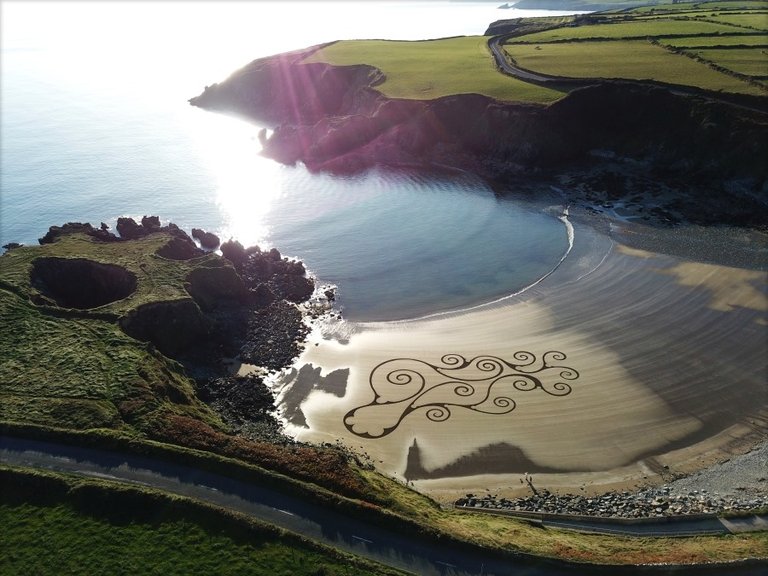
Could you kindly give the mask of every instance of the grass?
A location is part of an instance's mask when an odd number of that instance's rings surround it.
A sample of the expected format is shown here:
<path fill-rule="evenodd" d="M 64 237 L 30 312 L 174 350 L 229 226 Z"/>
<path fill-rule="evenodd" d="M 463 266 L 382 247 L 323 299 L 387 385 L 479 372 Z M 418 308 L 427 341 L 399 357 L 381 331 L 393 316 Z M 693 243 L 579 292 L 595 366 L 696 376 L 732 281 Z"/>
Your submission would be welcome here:
<path fill-rule="evenodd" d="M 139 240 L 116 243 L 97 242 L 81 234 L 66 235 L 52 244 L 14 249 L 0 257 L 0 324 L 11 329 L 0 332 L 0 421 L 38 427 L 75 430 L 111 430 L 233 457 L 352 496 L 380 500 L 379 495 L 370 493 L 361 481 L 354 462 L 347 455 L 334 448 L 252 441 L 229 433 L 226 424 L 196 396 L 195 385 L 181 365 L 160 353 L 153 345 L 137 341 L 124 333 L 118 325 L 118 317 L 148 302 L 192 300 L 185 287 L 191 272 L 219 269 L 224 276 L 211 276 L 225 286 L 231 266 L 215 253 L 185 261 L 169 260 L 156 255 L 157 250 L 170 240 L 168 233 L 157 233 Z M 135 273 L 139 280 L 135 294 L 93 310 L 68 310 L 47 303 L 34 305 L 40 293 L 31 285 L 30 270 L 37 257 L 81 258 L 120 265 Z"/>
<path fill-rule="evenodd" d="M 306 62 L 324 62 L 339 66 L 368 64 L 381 70 L 386 76 L 385 82 L 375 88 L 387 96 L 393 98 L 418 99 L 428 100 L 455 94 L 478 93 L 503 101 L 549 103 L 564 96 L 561 92 L 537 86 L 504 76 L 497 71 L 487 46 L 487 37 L 472 36 L 437 40 L 410 42 L 378 40 L 361 40 L 337 42 L 314 53 Z"/>
<path fill-rule="evenodd" d="M 703 11 L 707 11 L 727 9 L 763 9 L 767 7 L 768 3 L 764 0 L 724 0 L 720 1 L 689 2 L 674 4 L 670 2 L 663 4 L 656 4 L 634 8 L 632 12 L 638 13 L 657 12 L 672 12 L 698 10 Z"/>
<path fill-rule="evenodd" d="M 544 42 L 601 39 L 611 39 L 615 40 L 654 37 L 661 37 L 706 34 L 730 34 L 747 32 L 743 28 L 722 24 L 689 20 L 658 19 L 650 20 L 643 20 L 639 19 L 635 21 L 621 21 L 612 23 L 560 28 L 539 32 L 513 39 L 517 42 L 540 43 Z"/>
<path fill-rule="evenodd" d="M 124 334 L 117 325 L 94 318 L 64 318 L 49 314 L 9 291 L 0 289 L 0 322 L 15 329 L 5 331 L 0 341 L 0 420 L 23 422 L 46 426 L 63 426 L 77 429 L 100 428 L 135 428 L 141 430 L 163 411 L 168 410 L 199 419 L 219 429 L 224 429 L 217 416 L 195 397 L 193 385 L 177 364 Z"/>
<path fill-rule="evenodd" d="M 764 77 L 768 76 L 768 57 L 766 49 L 756 48 L 733 48 L 731 49 L 702 49 L 695 51 L 697 55 L 704 59 L 735 72 L 749 76 L 760 77 Z"/>
<path fill-rule="evenodd" d="M 39 550 L 40 541 L 58 551 L 65 569 L 71 557 L 82 565 L 100 568 L 88 573 L 117 573 L 102 558 L 112 559 L 114 548 L 123 548 L 123 559 L 133 561 L 133 573 L 152 573 L 158 558 L 183 554 L 185 558 L 158 567 L 174 573 L 190 573 L 186 559 L 211 568 L 203 573 L 223 573 L 230 561 L 250 574 L 261 574 L 250 563 L 270 566 L 271 573 L 315 574 L 324 572 L 303 572 L 302 568 L 325 565 L 326 574 L 347 574 L 328 564 L 327 550 L 318 546 L 247 517 L 189 499 L 153 490 L 102 480 L 0 467 L 0 529 L 14 539 L 3 538 L 19 556 L 0 557 L 0 573 L 5 573 L 4 560 L 23 568 L 10 573 L 50 573 L 38 560 L 50 558 L 51 553 Z M 390 509 L 400 516 L 411 519 L 435 534 L 445 535 L 496 550 L 608 564 L 729 562 L 747 558 L 768 558 L 768 532 L 723 536 L 702 536 L 694 538 L 644 538 L 591 535 L 541 528 L 513 518 L 439 508 L 433 501 L 370 470 L 364 473 L 372 488 L 387 492 L 391 499 Z M 353 568 L 352 573 L 388 574 L 396 572 L 379 569 L 366 572 L 348 556 L 344 562 Z M 230 560 L 231 552 L 249 559 L 245 566 Z M 377 513 L 358 511 L 370 521 L 380 522 Z M 388 522 L 397 530 L 397 518 L 390 515 Z M 45 510 L 64 509 L 51 516 Z M 301 560 L 309 548 L 311 560 Z M 188 550 L 189 542 L 200 551 Z M 202 561 L 196 560 L 198 554 L 206 555 Z M 254 562 L 254 555 L 265 562 Z M 60 524 L 59 514 L 66 518 Z"/>
<path fill-rule="evenodd" d="M 527 44 L 506 44 L 505 51 L 523 68 L 550 75 L 583 78 L 616 78 L 638 80 L 651 80 L 675 84 L 682 84 L 711 90 L 760 95 L 763 91 L 734 77 L 715 70 L 682 55 L 669 52 L 662 47 L 643 40 L 631 40 L 607 42 L 580 42 L 533 45 Z"/>
<path fill-rule="evenodd" d="M 647 538 L 588 535 L 542 528 L 511 518 L 495 515 L 441 509 L 419 494 L 401 485 L 388 487 L 393 503 L 391 507 L 399 513 L 418 520 L 467 541 L 479 543 L 485 546 L 549 557 L 565 558 L 577 561 L 616 564 L 641 563 L 694 563 L 735 561 L 744 558 L 768 558 L 768 532 L 723 536 L 702 536 L 694 538 Z M 368 480 L 374 485 L 381 480 L 372 475 Z"/>
<path fill-rule="evenodd" d="M 3 479 L 4 490 L 0 496 L 0 530 L 2 534 L 1 574 L 72 575 L 91 574 L 201 574 L 271 576 L 275 575 L 342 576 L 353 574 L 376 574 L 396 576 L 402 572 L 319 545 L 242 516 L 187 499 L 140 488 L 129 488 L 95 480 L 79 480 L 59 475 L 6 470 Z M 44 489 L 33 495 L 24 489 L 25 485 Z"/>
<path fill-rule="evenodd" d="M 712 16 L 708 19 L 719 22 L 754 30 L 768 31 L 768 13 L 764 12 L 752 12 L 743 14 L 735 14 L 723 13 Z"/>
<path fill-rule="evenodd" d="M 666 4 L 655 6 L 651 19 L 651 7 L 610 14 L 611 23 L 590 23 L 589 18 L 564 21 L 536 19 L 537 24 L 557 25 L 559 27 L 512 38 L 506 46 L 507 52 L 521 67 L 553 76 L 648 80 L 738 94 L 766 95 L 762 88 L 687 57 L 650 44 L 648 38 L 672 46 L 688 43 L 736 45 L 740 43 L 765 43 L 765 37 L 751 33 L 742 25 L 760 23 L 765 15 L 756 12 L 734 13 L 729 8 L 743 10 L 744 3 L 721 2 L 717 8 L 709 3 Z M 549 103 L 562 97 L 562 93 L 505 76 L 497 71 L 488 50 L 485 37 L 463 37 L 428 41 L 408 42 L 377 40 L 340 41 L 315 52 L 306 62 L 324 62 L 339 66 L 368 64 L 381 70 L 387 78 L 377 89 L 388 97 L 427 100 L 455 94 L 478 93 L 506 102 Z M 714 63 L 741 74 L 746 66 L 743 56 L 731 68 L 724 57 Z M 710 16 L 714 8 L 725 11 L 718 15 L 722 22 L 706 21 L 697 16 Z M 768 3 L 748 2 L 749 6 L 764 8 Z M 759 54 L 752 57 L 755 67 L 759 67 Z M 674 18 L 682 13 L 692 17 Z"/>
<path fill-rule="evenodd" d="M 716 36 L 692 37 L 680 37 L 665 39 L 662 43 L 673 47 L 684 48 L 708 47 L 723 46 L 760 46 L 764 47 L 768 46 L 768 37 L 764 34 L 754 34 L 752 35 Z"/>
<path fill-rule="evenodd" d="M 2 256 L 2 266 L 0 273 L 0 285 L 34 297 L 39 292 L 30 284 L 30 272 L 33 260 L 41 257 L 84 258 L 98 262 L 119 265 L 134 273 L 138 280 L 137 290 L 129 297 L 93 310 L 98 313 L 121 315 L 145 303 L 163 300 L 171 301 L 190 298 L 185 288 L 185 281 L 191 271 L 198 268 L 228 266 L 222 259 L 212 253 L 189 260 L 172 260 L 163 258 L 154 254 L 171 239 L 167 233 L 156 233 L 129 243 L 119 242 L 111 243 L 99 242 L 84 234 L 73 234 L 60 237 L 55 243 L 38 246 L 24 246 L 8 252 Z"/>

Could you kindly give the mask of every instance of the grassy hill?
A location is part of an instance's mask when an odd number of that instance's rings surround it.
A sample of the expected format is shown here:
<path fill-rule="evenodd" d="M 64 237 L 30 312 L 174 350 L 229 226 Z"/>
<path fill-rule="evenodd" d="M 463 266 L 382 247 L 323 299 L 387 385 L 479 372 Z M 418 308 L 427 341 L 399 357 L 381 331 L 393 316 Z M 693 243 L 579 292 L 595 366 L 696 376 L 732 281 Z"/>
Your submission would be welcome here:
<path fill-rule="evenodd" d="M 591 15 L 576 18 L 572 24 L 531 33 L 511 34 L 504 46 L 509 59 L 521 68 L 549 75 L 582 78 L 649 80 L 735 94 L 768 95 L 768 54 L 768 2 L 746 2 L 734 1 L 682 3 L 660 7 L 643 7 L 621 12 Z"/>
<path fill-rule="evenodd" d="M 510 21 L 509 26 L 494 26 L 505 31 L 505 50 L 509 60 L 521 68 L 549 76 L 588 79 L 646 80 L 722 93 L 768 96 L 768 1 L 724 1 L 656 5 L 571 17 L 548 17 Z M 426 41 L 400 42 L 377 40 L 340 41 L 318 50 L 305 62 L 323 62 L 339 66 L 366 64 L 379 68 L 387 78 L 376 89 L 391 98 L 433 99 L 452 94 L 479 93 L 506 102 L 550 103 L 563 96 L 562 90 L 513 78 L 499 72 L 487 47 L 487 37 L 475 36 Z"/>

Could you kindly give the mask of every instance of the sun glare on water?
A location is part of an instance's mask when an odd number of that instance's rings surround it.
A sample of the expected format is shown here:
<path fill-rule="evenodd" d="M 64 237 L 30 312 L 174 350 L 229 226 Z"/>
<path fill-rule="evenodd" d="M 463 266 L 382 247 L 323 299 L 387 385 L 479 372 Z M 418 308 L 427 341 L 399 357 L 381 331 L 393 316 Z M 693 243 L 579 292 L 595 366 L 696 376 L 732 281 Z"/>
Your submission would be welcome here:
<path fill-rule="evenodd" d="M 202 158 L 212 173 L 216 182 L 216 200 L 225 223 L 221 233 L 222 241 L 233 238 L 247 246 L 255 244 L 266 245 L 270 230 L 266 218 L 282 194 L 284 167 L 259 155 L 261 147 L 258 137 L 258 127 L 234 118 L 224 117 L 193 109 L 189 124 L 192 137 L 200 148 Z"/>

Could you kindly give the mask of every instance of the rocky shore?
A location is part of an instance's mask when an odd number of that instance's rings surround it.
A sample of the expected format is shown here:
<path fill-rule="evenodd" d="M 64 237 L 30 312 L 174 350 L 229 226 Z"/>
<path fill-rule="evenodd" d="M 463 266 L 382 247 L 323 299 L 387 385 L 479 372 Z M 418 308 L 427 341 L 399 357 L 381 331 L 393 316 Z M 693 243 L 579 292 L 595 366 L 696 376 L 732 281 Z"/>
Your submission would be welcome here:
<path fill-rule="evenodd" d="M 692 490 L 686 494 L 673 494 L 669 485 L 638 492 L 611 492 L 595 497 L 589 497 L 570 494 L 558 495 L 545 491 L 527 498 L 509 500 L 502 498 L 498 500 L 491 495 L 480 497 L 470 495 L 457 501 L 456 507 L 474 508 L 520 512 L 573 515 L 595 517 L 646 518 L 660 518 L 669 516 L 749 512 L 768 508 L 768 496 L 743 499 L 722 496 L 704 489 L 700 490 Z"/>
<path fill-rule="evenodd" d="M 179 265 L 188 269 L 181 292 L 173 297 L 155 291 L 112 317 L 126 334 L 153 347 L 164 355 L 177 361 L 195 382 L 197 395 L 217 413 L 230 430 L 248 438 L 283 443 L 290 442 L 275 415 L 274 397 L 262 378 L 267 372 L 286 368 L 300 352 L 309 329 L 308 320 L 319 315 L 323 307 L 312 299 L 316 286 L 300 261 L 284 258 L 277 249 L 262 250 L 259 246 L 245 247 L 233 239 L 221 244 L 216 234 L 193 228 L 191 236 L 173 223 L 162 225 L 158 216 L 144 216 L 139 223 L 131 218 L 119 218 L 114 232 L 105 224 L 95 227 L 88 223 L 70 223 L 51 227 L 39 241 L 41 245 L 55 244 L 67 236 L 82 235 L 92 240 L 91 249 L 98 256 L 100 246 L 112 246 L 121 259 L 151 257 L 129 243 L 166 237 L 154 254 L 171 267 Z M 123 267 L 83 258 L 39 258 L 33 261 L 31 280 L 35 292 L 31 299 L 43 306 L 81 310 L 86 317 L 95 309 L 121 301 L 130 302 L 140 290 L 137 279 L 145 273 L 147 264 L 141 264 L 132 272 Z M 232 371 L 233 364 L 250 364 L 258 372 L 244 376 Z M 6 249 L 17 250 L 21 245 L 10 245 Z M 211 252 L 220 246 L 222 255 Z M 319 298 L 326 302 L 330 295 L 325 294 Z"/>
<path fill-rule="evenodd" d="M 689 476 L 678 479 L 661 486 L 637 491 L 612 491 L 597 495 L 577 494 L 554 494 L 545 489 L 536 488 L 532 478 L 525 476 L 532 496 L 512 499 L 500 498 L 490 494 L 479 496 L 470 493 L 454 502 L 457 507 L 486 510 L 532 513 L 557 514 L 607 518 L 611 517 L 634 519 L 707 514 L 726 515 L 768 510 L 768 442 L 749 452 L 735 457 Z"/>

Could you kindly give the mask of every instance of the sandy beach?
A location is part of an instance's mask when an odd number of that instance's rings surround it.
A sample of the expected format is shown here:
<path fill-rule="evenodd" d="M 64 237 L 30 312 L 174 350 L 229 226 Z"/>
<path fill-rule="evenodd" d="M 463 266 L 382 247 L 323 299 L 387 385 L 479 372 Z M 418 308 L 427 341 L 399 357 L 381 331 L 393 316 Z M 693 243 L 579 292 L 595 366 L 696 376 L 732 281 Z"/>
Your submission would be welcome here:
<path fill-rule="evenodd" d="M 493 304 L 416 320 L 382 323 L 335 322 L 316 328 L 295 368 L 274 383 L 288 432 L 303 441 L 342 443 L 370 459 L 377 468 L 446 503 L 469 492 L 491 491 L 502 496 L 515 496 L 528 490 L 520 481 L 526 472 L 534 476 L 536 486 L 554 491 L 599 491 L 650 485 L 695 472 L 763 442 L 768 431 L 766 380 L 768 363 L 766 272 L 704 263 L 629 247 L 616 240 L 632 229 L 609 235 L 578 223 L 572 252 L 557 270 L 531 289 Z"/>

